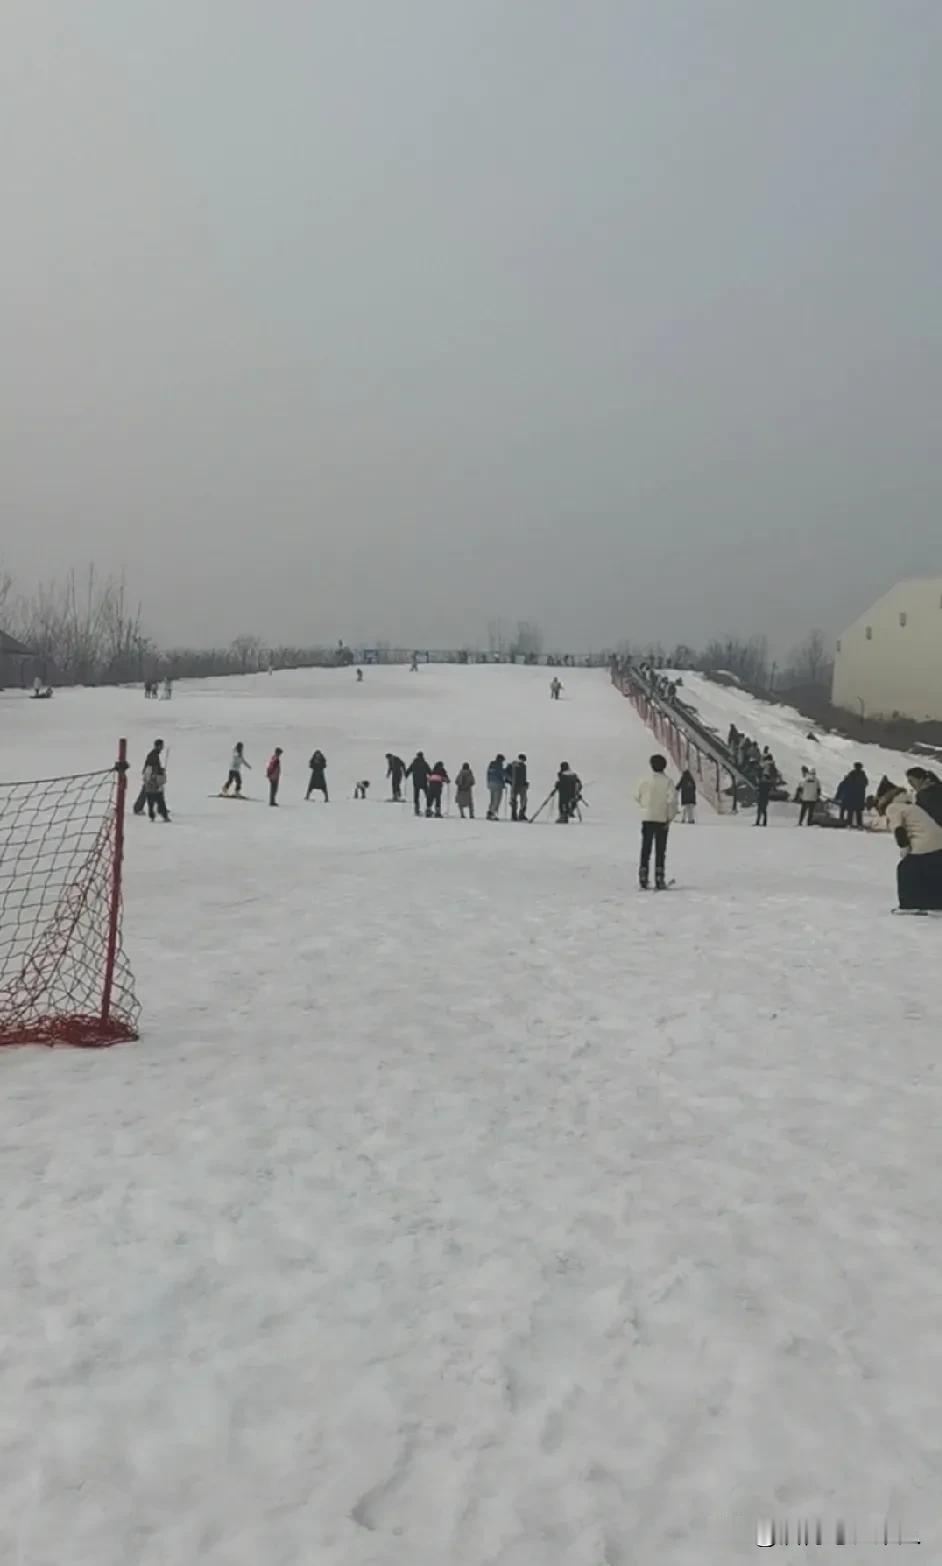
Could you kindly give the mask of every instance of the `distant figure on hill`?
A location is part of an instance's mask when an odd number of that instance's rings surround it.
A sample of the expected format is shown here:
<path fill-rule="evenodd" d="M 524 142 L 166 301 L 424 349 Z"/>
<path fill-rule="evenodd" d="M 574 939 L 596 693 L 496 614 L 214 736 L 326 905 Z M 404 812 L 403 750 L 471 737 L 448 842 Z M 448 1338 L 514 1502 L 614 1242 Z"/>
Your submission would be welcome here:
<path fill-rule="evenodd" d="M 559 700 L 563 687 L 561 682 L 558 677 L 554 677 L 551 682 L 550 687 L 551 700 Z"/>
<path fill-rule="evenodd" d="M 356 671 L 356 679 L 357 683 L 362 683 L 364 678 L 364 674 L 362 668 L 358 667 Z"/>

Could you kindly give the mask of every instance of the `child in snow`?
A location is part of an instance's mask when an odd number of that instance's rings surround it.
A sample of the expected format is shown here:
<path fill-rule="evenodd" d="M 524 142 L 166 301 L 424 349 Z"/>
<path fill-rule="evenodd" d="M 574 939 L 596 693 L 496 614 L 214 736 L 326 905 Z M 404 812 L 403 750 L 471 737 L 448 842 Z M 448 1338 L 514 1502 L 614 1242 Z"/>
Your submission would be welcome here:
<path fill-rule="evenodd" d="M 666 775 L 667 761 L 663 755 L 657 754 L 650 758 L 650 774 L 639 783 L 635 797 L 642 811 L 642 839 L 639 872 L 639 884 L 645 891 L 648 887 L 652 849 L 655 857 L 655 888 L 662 891 L 666 885 L 666 855 L 670 823 L 676 815 L 676 792 Z"/>
<path fill-rule="evenodd" d="M 236 796 L 240 795 L 242 790 L 242 768 L 252 770 L 251 765 L 245 757 L 243 742 L 239 741 L 235 746 L 232 755 L 227 780 L 221 791 L 223 795 L 228 796 L 231 788 Z"/>
<path fill-rule="evenodd" d="M 444 785 L 451 781 L 443 763 L 439 761 L 434 766 L 429 773 L 427 781 L 427 806 L 426 813 L 427 817 L 441 818 L 442 812 L 442 797 Z"/>

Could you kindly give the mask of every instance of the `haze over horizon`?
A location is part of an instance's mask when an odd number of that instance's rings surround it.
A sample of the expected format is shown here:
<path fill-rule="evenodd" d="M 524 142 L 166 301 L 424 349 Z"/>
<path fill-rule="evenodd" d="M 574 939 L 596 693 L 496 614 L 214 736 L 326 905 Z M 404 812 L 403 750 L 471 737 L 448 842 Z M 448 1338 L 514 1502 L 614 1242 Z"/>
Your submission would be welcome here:
<path fill-rule="evenodd" d="M 941 405 L 938 182 L 942 8 L 932 0 L 835 0 L 774 8 L 746 0 L 655 7 L 634 1 L 406 0 L 388 8 L 357 0 L 264 7 L 255 0 L 170 0 L 148 9 L 119 0 L 8 0 L 2 65 L 3 340 L 0 559 L 23 586 L 94 559 L 102 572 L 122 572 L 162 642 L 219 643 L 250 631 L 267 641 L 485 645 L 489 619 L 538 621 L 549 645 L 577 648 L 762 632 L 784 649 L 816 624 L 833 634 L 896 578 L 942 568 L 937 424 Z"/>

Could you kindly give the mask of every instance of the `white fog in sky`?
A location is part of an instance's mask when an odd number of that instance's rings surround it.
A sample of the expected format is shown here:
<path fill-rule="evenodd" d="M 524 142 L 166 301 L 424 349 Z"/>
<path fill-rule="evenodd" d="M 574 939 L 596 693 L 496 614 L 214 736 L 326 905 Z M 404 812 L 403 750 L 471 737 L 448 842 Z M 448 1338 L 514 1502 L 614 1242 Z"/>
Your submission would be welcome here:
<path fill-rule="evenodd" d="M 151 631 L 163 641 L 222 642 L 243 631 L 272 640 L 385 639 L 410 645 L 485 644 L 489 618 L 534 618 L 560 648 L 760 630 L 785 647 L 817 623 L 834 632 L 896 577 L 942 566 L 939 171 L 942 154 L 942 4 L 937 0 L 156 0 L 4 0 L 0 57 L 0 312 L 0 559 L 24 585 L 77 564 L 124 572 Z"/>

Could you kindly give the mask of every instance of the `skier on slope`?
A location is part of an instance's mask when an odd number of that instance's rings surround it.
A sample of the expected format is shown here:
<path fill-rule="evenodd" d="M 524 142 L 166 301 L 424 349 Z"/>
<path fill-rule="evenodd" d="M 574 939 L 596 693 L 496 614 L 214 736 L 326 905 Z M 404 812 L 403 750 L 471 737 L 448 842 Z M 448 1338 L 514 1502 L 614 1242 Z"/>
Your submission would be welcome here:
<path fill-rule="evenodd" d="M 402 781 L 406 771 L 406 765 L 402 759 L 391 753 L 386 753 L 387 769 L 386 777 L 391 781 L 392 797 L 393 802 L 400 802 L 402 798 Z"/>
<path fill-rule="evenodd" d="M 329 797 L 326 776 L 326 758 L 321 750 L 316 748 L 311 757 L 309 763 L 310 777 L 304 800 L 310 800 L 311 794 L 316 791 L 322 794 L 325 803 L 329 803 Z"/>
<path fill-rule="evenodd" d="M 473 820 L 474 814 L 473 790 L 475 785 L 475 776 L 467 760 L 462 765 L 455 778 L 455 794 L 456 802 L 461 818 L 464 819 L 466 814 Z"/>
<path fill-rule="evenodd" d="M 581 799 L 582 786 L 579 776 L 570 769 L 568 762 L 563 761 L 560 766 L 553 792 L 556 798 L 558 807 L 557 824 L 568 824 L 578 807 Z"/>
<path fill-rule="evenodd" d="M 497 820 L 499 816 L 504 794 L 505 784 L 505 759 L 503 753 L 498 753 L 488 767 L 486 780 L 489 793 L 489 804 L 487 814 L 487 820 Z"/>
<path fill-rule="evenodd" d="M 153 822 L 158 815 L 164 823 L 170 820 L 165 797 L 165 790 L 167 773 L 163 757 L 163 740 L 155 740 L 154 745 L 145 760 L 143 772 L 143 792 L 149 819 Z"/>
<path fill-rule="evenodd" d="M 442 815 L 442 799 L 444 784 L 451 782 L 444 764 L 438 760 L 428 774 L 426 798 L 427 802 L 426 816 L 430 818 L 434 816 L 440 819 Z"/>
<path fill-rule="evenodd" d="M 511 820 L 525 822 L 527 818 L 528 793 L 529 787 L 526 754 L 520 753 L 506 771 L 510 790 Z"/>
<path fill-rule="evenodd" d="M 221 791 L 224 796 L 228 796 L 231 788 L 236 797 L 242 794 L 242 769 L 252 770 L 251 766 L 244 754 L 244 743 L 240 741 L 235 745 L 230 762 L 229 770 L 226 782 Z"/>
<path fill-rule="evenodd" d="M 676 813 L 676 792 L 666 774 L 667 762 L 663 755 L 655 754 L 650 759 L 650 774 L 639 782 L 635 797 L 642 810 L 642 839 L 639 872 L 639 884 L 644 891 L 648 889 L 652 849 L 655 857 L 655 888 L 662 891 L 666 886 L 666 855 L 670 825 Z"/>
<path fill-rule="evenodd" d="M 428 784 L 430 768 L 423 752 L 419 749 L 406 771 L 406 776 L 412 778 L 414 811 L 416 816 L 423 814 L 419 799 L 425 799 L 426 814 L 430 814 L 428 807 Z"/>
<path fill-rule="evenodd" d="M 276 747 L 266 769 L 266 774 L 269 784 L 269 805 L 273 807 L 278 805 L 277 797 L 280 785 L 282 765 L 281 758 L 283 754 L 282 748 Z"/>
<path fill-rule="evenodd" d="M 878 811 L 887 818 L 901 852 L 897 873 L 898 904 L 900 909 L 907 912 L 942 910 L 942 827 L 919 802 L 909 803 L 904 790 L 891 786 L 889 791 L 881 795 L 877 802 Z"/>
<path fill-rule="evenodd" d="M 676 786 L 681 806 L 681 819 L 684 824 L 695 824 L 695 810 L 697 799 L 696 781 L 688 766 L 682 773 Z"/>

